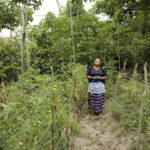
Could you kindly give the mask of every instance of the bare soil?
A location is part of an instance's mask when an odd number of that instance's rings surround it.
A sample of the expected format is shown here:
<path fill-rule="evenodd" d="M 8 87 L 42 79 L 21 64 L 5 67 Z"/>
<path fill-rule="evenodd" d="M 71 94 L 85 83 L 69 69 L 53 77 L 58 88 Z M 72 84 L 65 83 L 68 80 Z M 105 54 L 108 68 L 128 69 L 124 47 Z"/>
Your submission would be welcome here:
<path fill-rule="evenodd" d="M 80 129 L 80 135 L 79 135 L 75 138 L 74 145 L 74 150 L 130 150 L 130 138 L 131 138 L 129 133 L 123 133 L 119 127 L 118 123 L 113 119 L 111 113 L 107 113 L 106 115 L 102 115 L 101 117 L 90 115 L 86 115 L 83 119 L 82 117 L 79 123 Z"/>

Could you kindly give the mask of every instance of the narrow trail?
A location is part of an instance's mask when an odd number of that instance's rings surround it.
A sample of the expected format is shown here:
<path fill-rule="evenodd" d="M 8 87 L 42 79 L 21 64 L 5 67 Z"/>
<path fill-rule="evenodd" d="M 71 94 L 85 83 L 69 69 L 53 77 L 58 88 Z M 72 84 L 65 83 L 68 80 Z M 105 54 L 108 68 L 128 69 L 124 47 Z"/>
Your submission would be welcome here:
<path fill-rule="evenodd" d="M 80 129 L 80 135 L 75 138 L 74 146 L 74 150 L 130 150 L 129 139 L 130 141 L 130 135 L 126 133 L 122 133 L 118 125 L 114 120 L 112 117 L 111 113 L 107 113 L 107 114 L 100 117 L 90 115 L 86 115 L 85 117 L 81 119 L 79 123 Z"/>

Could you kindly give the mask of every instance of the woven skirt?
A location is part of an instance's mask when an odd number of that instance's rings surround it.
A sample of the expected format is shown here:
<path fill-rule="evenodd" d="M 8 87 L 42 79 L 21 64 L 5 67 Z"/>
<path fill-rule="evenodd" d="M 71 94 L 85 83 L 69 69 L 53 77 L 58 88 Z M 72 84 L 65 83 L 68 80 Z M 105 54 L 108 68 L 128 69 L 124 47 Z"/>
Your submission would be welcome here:
<path fill-rule="evenodd" d="M 98 94 L 94 94 L 88 93 L 88 108 L 94 112 L 94 114 L 98 115 L 98 114 L 102 113 L 103 109 L 104 102 L 104 98 L 105 94 L 103 93 Z"/>

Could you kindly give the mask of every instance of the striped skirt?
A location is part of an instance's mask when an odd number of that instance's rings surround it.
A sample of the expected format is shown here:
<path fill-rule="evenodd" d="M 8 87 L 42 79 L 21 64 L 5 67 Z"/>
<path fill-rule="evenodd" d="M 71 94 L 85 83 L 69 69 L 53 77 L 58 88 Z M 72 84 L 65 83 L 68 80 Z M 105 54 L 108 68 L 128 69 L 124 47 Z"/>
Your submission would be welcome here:
<path fill-rule="evenodd" d="M 94 94 L 88 93 L 88 108 L 94 112 L 94 114 L 98 115 L 98 114 L 102 113 L 103 109 L 104 102 L 104 98 L 105 94 L 103 93 L 98 94 Z"/>

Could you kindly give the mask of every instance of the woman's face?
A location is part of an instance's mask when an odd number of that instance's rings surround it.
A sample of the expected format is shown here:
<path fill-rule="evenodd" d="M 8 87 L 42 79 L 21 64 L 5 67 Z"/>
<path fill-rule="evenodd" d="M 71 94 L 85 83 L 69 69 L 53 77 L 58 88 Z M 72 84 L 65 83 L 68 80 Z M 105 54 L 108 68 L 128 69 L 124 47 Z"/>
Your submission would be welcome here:
<path fill-rule="evenodd" d="M 99 66 L 100 66 L 101 62 L 100 64 L 100 59 L 97 58 L 96 60 L 95 58 L 94 65 Z"/>

